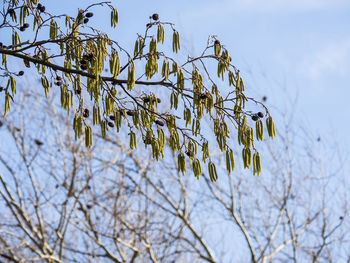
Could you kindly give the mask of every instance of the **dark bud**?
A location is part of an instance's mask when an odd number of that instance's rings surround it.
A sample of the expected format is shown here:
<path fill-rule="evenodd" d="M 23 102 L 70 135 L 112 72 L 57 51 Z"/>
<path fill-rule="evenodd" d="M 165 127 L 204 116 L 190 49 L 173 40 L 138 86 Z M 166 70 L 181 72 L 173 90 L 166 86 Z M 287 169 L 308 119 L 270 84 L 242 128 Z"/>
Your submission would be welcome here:
<path fill-rule="evenodd" d="M 3 44 L 4 43 L 0 42 L 0 48 L 3 48 Z"/>
<path fill-rule="evenodd" d="M 114 123 L 112 122 L 108 122 L 108 126 L 112 128 L 114 127 Z"/>
<path fill-rule="evenodd" d="M 19 76 L 23 76 L 24 75 L 24 71 L 19 71 L 18 74 Z"/>
<path fill-rule="evenodd" d="M 41 146 L 43 145 L 43 142 L 37 139 L 34 140 L 34 141 L 36 145 Z"/>
<path fill-rule="evenodd" d="M 79 89 L 77 89 L 76 92 L 76 94 L 80 95 L 81 94 L 81 90 Z"/>
<path fill-rule="evenodd" d="M 267 101 L 267 97 L 265 96 L 263 96 L 262 99 L 263 102 L 266 102 Z"/>
<path fill-rule="evenodd" d="M 215 40 L 214 44 L 216 45 L 220 45 L 220 41 L 219 40 Z"/>
<path fill-rule="evenodd" d="M 93 16 L 93 13 L 91 12 L 89 12 L 85 14 L 85 17 L 89 18 Z"/>
<path fill-rule="evenodd" d="M 26 28 L 22 26 L 21 26 L 19 30 L 22 32 L 24 32 Z"/>
<path fill-rule="evenodd" d="M 150 98 L 148 97 L 143 97 L 142 99 L 145 103 L 149 103 L 150 102 Z"/>
<path fill-rule="evenodd" d="M 46 6 L 40 6 L 42 7 L 38 10 L 41 12 L 44 12 L 46 8 L 44 7 Z"/>
<path fill-rule="evenodd" d="M 62 79 L 60 76 L 56 76 L 56 80 L 59 81 L 63 80 Z"/>
<path fill-rule="evenodd" d="M 86 208 L 87 207 L 89 209 L 93 208 L 92 207 L 92 205 L 91 204 L 87 204 Z"/>
<path fill-rule="evenodd" d="M 115 120 L 115 116 L 113 115 L 111 115 L 109 116 L 110 120 L 114 121 Z"/>
<path fill-rule="evenodd" d="M 91 62 L 93 58 L 93 54 L 89 54 L 87 55 L 87 59 L 90 63 Z"/>
<path fill-rule="evenodd" d="M 89 19 L 88 18 L 84 18 L 83 23 L 84 21 L 84 25 L 85 24 L 89 22 Z"/>
<path fill-rule="evenodd" d="M 0 87 L 0 92 L 1 92 L 5 89 L 3 87 Z"/>
<path fill-rule="evenodd" d="M 147 26 L 145 27 L 149 28 L 153 25 L 150 23 L 149 23 L 145 25 Z"/>
<path fill-rule="evenodd" d="M 159 19 L 159 15 L 155 13 L 155 14 L 152 15 L 152 19 L 156 21 Z"/>
<path fill-rule="evenodd" d="M 23 24 L 24 29 L 25 28 L 29 28 L 30 25 L 28 23 L 24 23 L 26 24 Z"/>
<path fill-rule="evenodd" d="M 157 98 L 157 103 L 161 103 L 161 99 L 159 98 Z"/>
<path fill-rule="evenodd" d="M 160 126 L 164 126 L 164 122 L 160 120 L 156 120 L 155 123 Z"/>
<path fill-rule="evenodd" d="M 41 9 L 42 7 L 43 6 L 39 3 L 37 6 L 37 9 Z"/>
<path fill-rule="evenodd" d="M 259 120 L 259 117 L 256 115 L 254 115 L 250 117 L 253 119 L 251 120 L 255 121 Z"/>
<path fill-rule="evenodd" d="M 187 152 L 186 150 L 186 155 L 190 157 L 193 157 L 194 156 L 193 152 L 192 152 L 188 150 Z"/>
<path fill-rule="evenodd" d="M 130 110 L 129 109 L 126 113 L 128 114 L 126 115 L 133 116 L 134 115 L 134 111 Z"/>
<path fill-rule="evenodd" d="M 55 186 L 56 189 L 60 187 L 59 186 L 57 183 Z"/>
<path fill-rule="evenodd" d="M 0 120 L 0 127 L 4 126 L 3 125 L 3 124 Z"/>
<path fill-rule="evenodd" d="M 344 218 L 345 217 L 341 216 L 340 215 L 339 220 L 343 220 Z"/>
<path fill-rule="evenodd" d="M 84 59 L 80 60 L 80 64 L 82 65 L 86 65 L 87 63 L 87 61 L 83 58 Z"/>
<path fill-rule="evenodd" d="M 83 70 L 87 70 L 87 66 L 85 65 L 80 65 L 80 68 Z"/>
<path fill-rule="evenodd" d="M 86 108 L 85 110 L 84 108 L 83 117 L 88 118 L 89 116 L 89 110 Z"/>
<path fill-rule="evenodd" d="M 8 9 L 8 11 L 9 14 L 14 14 L 15 12 L 16 11 L 12 8 Z"/>
<path fill-rule="evenodd" d="M 203 94 L 200 94 L 199 98 L 200 96 L 200 99 L 206 99 L 207 98 L 207 94 L 205 93 L 201 93 Z"/>
<path fill-rule="evenodd" d="M 264 116 L 265 115 L 261 112 L 259 112 L 257 113 L 258 117 L 263 118 Z"/>
<path fill-rule="evenodd" d="M 62 84 L 62 82 L 60 81 L 56 81 L 55 84 L 57 86 L 61 86 Z"/>

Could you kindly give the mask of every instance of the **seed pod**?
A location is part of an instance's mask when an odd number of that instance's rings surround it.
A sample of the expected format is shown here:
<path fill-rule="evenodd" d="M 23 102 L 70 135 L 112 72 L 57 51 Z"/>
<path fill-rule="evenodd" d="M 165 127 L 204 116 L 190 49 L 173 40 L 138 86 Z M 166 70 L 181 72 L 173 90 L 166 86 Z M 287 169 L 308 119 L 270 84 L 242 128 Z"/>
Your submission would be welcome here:
<path fill-rule="evenodd" d="M 23 76 L 24 75 L 24 71 L 19 71 L 18 74 L 19 76 Z"/>
<path fill-rule="evenodd" d="M 133 116 L 134 115 L 134 111 L 130 110 L 129 109 L 126 113 L 128 114 L 126 115 Z"/>
<path fill-rule="evenodd" d="M 160 126 L 164 126 L 164 122 L 160 120 L 156 120 L 155 123 Z"/>
<path fill-rule="evenodd" d="M 82 65 L 79 67 L 83 70 L 87 70 L 87 66 L 86 65 Z"/>
<path fill-rule="evenodd" d="M 148 97 L 143 97 L 142 100 L 146 103 L 150 102 L 150 98 Z"/>
<path fill-rule="evenodd" d="M 62 79 L 60 76 L 56 76 L 56 80 L 59 81 L 63 80 Z"/>
<path fill-rule="evenodd" d="M 159 19 L 159 15 L 156 13 L 152 15 L 152 19 L 156 21 Z"/>
<path fill-rule="evenodd" d="M 37 139 L 34 140 L 34 141 L 36 145 L 40 146 L 43 145 L 43 142 Z"/>
<path fill-rule="evenodd" d="M 264 116 L 265 115 L 261 112 L 259 112 L 257 113 L 258 117 L 263 118 Z"/>
<path fill-rule="evenodd" d="M 84 108 L 83 117 L 88 118 L 89 116 L 89 110 L 86 108 L 85 110 Z"/>
<path fill-rule="evenodd" d="M 259 117 L 256 115 L 252 115 L 251 117 L 253 121 L 255 121 L 259 120 Z"/>
<path fill-rule="evenodd" d="M 25 28 L 29 28 L 30 25 L 28 23 L 24 23 L 26 24 L 23 24 L 24 29 Z"/>
<path fill-rule="evenodd" d="M 89 22 L 89 19 L 88 18 L 84 18 L 83 23 L 85 24 Z"/>
<path fill-rule="evenodd" d="M 112 122 L 108 122 L 108 126 L 112 128 L 114 127 L 114 123 Z"/>
<path fill-rule="evenodd" d="M 159 98 L 157 98 L 157 103 L 161 103 L 161 99 Z"/>
<path fill-rule="evenodd" d="M 20 30 L 21 32 L 25 31 L 26 28 L 22 26 L 21 25 Z"/>
<path fill-rule="evenodd" d="M 111 115 L 109 116 L 110 120 L 114 121 L 115 120 L 115 116 L 113 115 Z"/>
<path fill-rule="evenodd" d="M 87 62 L 84 58 L 84 56 L 82 60 L 80 60 L 80 64 L 82 65 L 86 65 L 87 63 Z"/>
<path fill-rule="evenodd" d="M 89 18 L 93 16 L 93 13 L 91 12 L 89 12 L 85 14 L 85 17 Z"/>
<path fill-rule="evenodd" d="M 55 84 L 57 86 L 61 86 L 62 84 L 62 82 L 60 81 L 56 81 Z"/>

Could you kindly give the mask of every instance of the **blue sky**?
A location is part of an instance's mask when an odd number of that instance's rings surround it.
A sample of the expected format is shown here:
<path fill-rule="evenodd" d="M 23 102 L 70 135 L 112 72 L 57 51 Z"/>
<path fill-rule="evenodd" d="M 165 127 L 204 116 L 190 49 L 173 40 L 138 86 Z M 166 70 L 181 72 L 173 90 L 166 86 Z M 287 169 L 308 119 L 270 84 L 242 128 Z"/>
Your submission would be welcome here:
<path fill-rule="evenodd" d="M 341 143 L 345 150 L 350 146 L 350 141 L 348 137 L 350 108 L 348 102 L 350 95 L 350 0 L 296 0 L 292 1 L 274 0 L 235 0 L 169 1 L 152 0 L 148 1 L 111 1 L 120 13 L 120 22 L 116 30 L 111 31 L 109 27 L 109 17 L 103 8 L 94 7 L 95 16 L 88 22 L 110 33 L 110 37 L 119 41 L 124 46 L 129 46 L 132 51 L 137 32 L 142 34 L 151 14 L 159 13 L 161 21 L 173 22 L 181 35 L 182 48 L 192 55 L 198 54 L 204 46 L 209 35 L 216 35 L 230 52 L 234 64 L 240 68 L 248 89 L 258 98 L 266 95 L 268 98 L 267 105 L 278 112 L 293 112 L 298 122 L 316 138 L 320 136 L 326 139 L 332 138 Z M 75 15 L 78 8 L 84 8 L 95 1 L 79 1 L 63 0 L 59 2 L 53 1 L 41 1 L 50 11 Z"/>
<path fill-rule="evenodd" d="M 348 136 L 350 108 L 348 102 L 350 95 L 350 0 L 297 0 L 293 1 L 271 0 L 262 1 L 258 0 L 184 1 L 159 1 L 112 1 L 120 12 L 120 22 L 114 37 L 127 45 L 132 45 L 137 33 L 142 33 L 150 15 L 154 13 L 159 13 L 161 20 L 175 23 L 182 36 L 182 44 L 193 56 L 203 48 L 209 35 L 216 35 L 230 52 L 234 62 L 241 70 L 248 87 L 257 97 L 267 95 L 270 107 L 294 112 L 298 121 L 316 137 L 330 138 L 335 137 L 346 149 L 350 144 Z M 55 1 L 46 4 L 56 9 L 65 10 L 68 4 L 73 15 L 78 7 L 83 8 L 94 1 L 62 1 L 58 7 Z M 95 22 L 100 24 L 105 18 L 107 26 L 110 19 L 96 8 Z"/>

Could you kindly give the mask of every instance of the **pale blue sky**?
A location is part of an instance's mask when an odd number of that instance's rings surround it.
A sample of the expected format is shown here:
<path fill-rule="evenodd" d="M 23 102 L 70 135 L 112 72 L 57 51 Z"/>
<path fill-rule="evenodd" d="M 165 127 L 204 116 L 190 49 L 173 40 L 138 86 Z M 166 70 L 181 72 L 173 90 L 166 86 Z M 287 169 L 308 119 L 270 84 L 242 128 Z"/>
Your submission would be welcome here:
<path fill-rule="evenodd" d="M 270 106 L 282 108 L 288 103 L 288 111 L 295 107 L 290 103 L 296 99 L 296 118 L 304 123 L 313 135 L 327 138 L 336 135 L 346 149 L 350 144 L 348 136 L 350 109 L 349 105 L 350 91 L 350 0 L 297 0 L 293 1 L 273 0 L 259 0 L 183 1 L 165 1 L 112 1 L 120 13 L 120 25 L 111 36 L 126 44 L 133 44 L 137 32 L 143 33 L 145 24 L 152 13 L 159 13 L 161 20 L 175 23 L 182 36 L 182 46 L 187 48 L 192 55 L 198 53 L 204 45 L 209 35 L 217 35 L 230 52 L 234 62 L 241 70 L 249 89 L 258 96 L 266 95 Z M 58 6 L 56 2 L 46 1 L 47 5 L 67 11 L 67 6 L 73 15 L 78 7 L 82 8 L 95 1 L 65 1 Z M 96 8 L 96 17 L 90 22 L 99 23 L 105 20 L 109 26 L 109 18 Z"/>

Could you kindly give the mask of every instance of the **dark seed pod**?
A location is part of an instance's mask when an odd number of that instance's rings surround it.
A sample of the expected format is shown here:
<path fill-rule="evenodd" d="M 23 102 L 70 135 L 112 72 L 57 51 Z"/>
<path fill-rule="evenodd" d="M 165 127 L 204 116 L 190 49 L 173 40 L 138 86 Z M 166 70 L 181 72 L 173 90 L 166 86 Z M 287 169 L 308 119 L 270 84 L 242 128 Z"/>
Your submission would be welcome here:
<path fill-rule="evenodd" d="M 89 18 L 93 16 L 93 13 L 91 12 L 89 12 L 85 14 L 85 17 Z"/>
<path fill-rule="evenodd" d="M 84 59 L 80 60 L 80 62 L 81 65 L 86 65 L 87 63 L 88 62 Z"/>
<path fill-rule="evenodd" d="M 26 28 L 22 26 L 21 26 L 19 30 L 22 32 L 25 31 Z"/>
<path fill-rule="evenodd" d="M 153 25 L 150 23 L 149 23 L 145 25 L 147 26 L 145 27 L 149 28 Z"/>
<path fill-rule="evenodd" d="M 257 113 L 258 117 L 263 118 L 264 116 L 265 115 L 261 112 L 259 112 Z"/>
<path fill-rule="evenodd" d="M 40 3 L 37 5 L 37 9 L 41 9 L 42 8 L 42 4 Z"/>
<path fill-rule="evenodd" d="M 109 116 L 110 120 L 114 121 L 115 120 L 115 116 L 113 115 L 111 115 Z"/>
<path fill-rule="evenodd" d="M 3 48 L 3 44 L 4 43 L 0 42 L 0 48 Z"/>
<path fill-rule="evenodd" d="M 114 127 L 114 123 L 112 122 L 108 122 L 108 126 L 112 128 Z"/>
<path fill-rule="evenodd" d="M 40 146 L 43 145 L 43 142 L 37 139 L 34 140 L 34 141 L 36 145 Z"/>
<path fill-rule="evenodd" d="M 12 8 L 8 9 L 8 11 L 9 14 L 14 14 L 15 12 L 16 11 Z"/>
<path fill-rule="evenodd" d="M 263 95 L 262 100 L 264 103 L 267 99 L 267 97 L 265 96 L 264 97 Z"/>
<path fill-rule="evenodd" d="M 81 90 L 79 89 L 77 89 L 76 92 L 76 94 L 80 95 L 81 94 Z"/>
<path fill-rule="evenodd" d="M 23 24 L 24 29 L 25 28 L 29 28 L 30 25 L 28 23 L 24 23 L 26 24 Z"/>
<path fill-rule="evenodd" d="M 19 71 L 18 74 L 19 76 L 23 76 L 24 75 L 24 71 Z"/>
<path fill-rule="evenodd" d="M 193 157 L 194 155 L 194 153 L 188 150 L 187 152 L 186 150 L 186 155 L 190 157 Z"/>
<path fill-rule="evenodd" d="M 61 86 L 62 84 L 62 82 L 60 81 L 56 81 L 55 84 L 57 86 Z"/>
<path fill-rule="evenodd" d="M 40 12 L 44 12 L 46 8 L 44 7 L 46 6 L 42 6 L 39 10 Z"/>
<path fill-rule="evenodd" d="M 159 15 L 156 13 L 152 15 L 152 19 L 156 21 L 159 19 Z"/>
<path fill-rule="evenodd" d="M 142 100 L 146 103 L 150 102 L 150 98 L 148 97 L 143 97 Z"/>
<path fill-rule="evenodd" d="M 82 65 L 79 67 L 83 70 L 87 70 L 87 66 L 86 65 Z"/>
<path fill-rule="evenodd" d="M 84 25 L 85 24 L 89 22 L 89 19 L 88 18 L 84 18 L 83 23 L 84 21 Z"/>
<path fill-rule="evenodd" d="M 86 108 L 85 110 L 84 108 L 83 117 L 88 118 L 89 116 L 89 110 Z"/>
<path fill-rule="evenodd" d="M 250 117 L 253 119 L 251 120 L 255 121 L 259 120 L 259 117 L 256 115 L 254 115 Z"/>
<path fill-rule="evenodd" d="M 62 79 L 60 76 L 56 76 L 56 80 L 59 81 L 63 80 Z"/>
<path fill-rule="evenodd" d="M 160 126 L 164 126 L 164 122 L 160 120 L 156 120 L 155 123 Z"/>
<path fill-rule="evenodd" d="M 5 89 L 3 87 L 0 87 L 0 92 L 1 92 Z"/>
<path fill-rule="evenodd" d="M 87 59 L 90 63 L 91 62 L 93 58 L 93 54 L 91 53 L 87 55 Z"/>
<path fill-rule="evenodd" d="M 125 113 L 127 113 L 127 115 L 132 116 L 134 115 L 134 111 L 129 110 Z"/>
<path fill-rule="evenodd" d="M 214 44 L 216 45 L 220 45 L 220 41 L 219 40 L 215 40 Z"/>
<path fill-rule="evenodd" d="M 207 98 L 207 94 L 206 93 L 202 93 L 201 95 L 200 93 L 200 99 L 206 99 Z"/>
<path fill-rule="evenodd" d="M 92 207 L 92 205 L 91 204 L 87 204 L 86 208 L 87 207 L 89 209 L 93 208 Z"/>
<path fill-rule="evenodd" d="M 157 102 L 160 103 L 161 103 L 161 99 L 159 98 L 157 98 Z"/>

